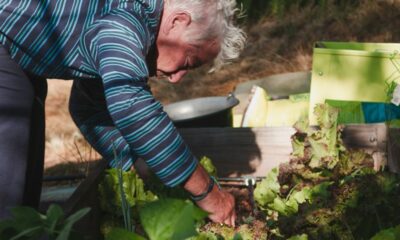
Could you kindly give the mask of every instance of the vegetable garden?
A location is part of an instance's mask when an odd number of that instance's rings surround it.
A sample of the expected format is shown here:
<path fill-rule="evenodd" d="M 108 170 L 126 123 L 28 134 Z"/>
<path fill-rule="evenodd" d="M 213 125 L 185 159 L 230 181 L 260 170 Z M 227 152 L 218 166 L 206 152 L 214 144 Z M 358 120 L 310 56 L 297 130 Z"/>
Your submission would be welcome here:
<path fill-rule="evenodd" d="M 372 158 L 367 152 L 346 149 L 341 138 L 342 126 L 337 124 L 338 110 L 327 105 L 319 105 L 315 110 L 318 126 L 310 128 L 306 120 L 297 122 L 295 126 L 296 132 L 292 137 L 293 151 L 290 162 L 283 164 L 269 172 L 263 180 L 257 184 L 253 195 L 247 188 L 233 187 L 225 187 L 236 197 L 238 218 L 236 228 L 208 222 L 205 214 L 193 204 L 183 190 L 178 188 L 172 189 L 165 188 L 154 178 L 145 182 L 134 172 L 123 173 L 116 169 L 108 170 L 99 186 L 100 199 L 105 221 L 102 224 L 101 231 L 107 239 L 118 239 L 125 234 L 133 237 L 129 239 L 188 239 L 192 240 L 211 239 L 399 239 L 400 217 L 398 213 L 400 206 L 400 176 L 384 170 L 374 171 Z M 217 171 L 209 159 L 204 158 L 200 161 L 210 174 L 217 175 Z M 254 195 L 255 204 L 251 201 Z"/>
<path fill-rule="evenodd" d="M 100 237 L 108 240 L 139 239 L 161 240 L 178 239 L 196 240 L 235 239 L 353 239 L 400 239 L 400 216 L 398 212 L 400 205 L 400 177 L 383 169 L 374 170 L 373 159 L 367 152 L 345 148 L 341 137 L 343 126 L 338 125 L 338 109 L 325 105 L 318 105 L 315 110 L 318 126 L 309 127 L 306 120 L 297 122 L 294 127 L 297 131 L 292 137 L 293 150 L 290 162 L 284 163 L 267 173 L 256 185 L 254 189 L 220 183 L 236 197 L 237 222 L 235 228 L 207 221 L 206 214 L 189 200 L 187 193 L 180 188 L 166 188 L 153 176 L 142 180 L 135 171 L 124 172 L 120 169 L 107 169 L 99 180 L 99 184 L 91 182 L 91 190 L 95 190 L 95 198 L 88 199 L 89 205 L 94 208 L 99 204 L 100 211 L 88 221 L 100 221 L 99 229 L 81 229 L 87 233 L 81 233 L 73 231 L 73 225 L 79 229 L 79 219 L 90 212 L 88 208 L 80 209 L 66 218 L 61 208 L 53 205 L 48 210 L 46 214 L 40 214 L 29 208 L 23 207 L 14 209 L 14 218 L 0 223 L 0 239 L 42 239 L 44 235 L 49 239 L 100 239 L 87 234 L 91 231 L 101 232 Z M 200 162 L 210 174 L 218 177 L 218 171 L 209 158 L 203 157 Z M 249 178 L 257 181 L 261 178 Z"/>
<path fill-rule="evenodd" d="M 213 223 L 207 220 L 207 214 L 190 201 L 186 192 L 179 188 L 170 189 L 165 187 L 154 177 L 142 180 L 136 172 L 123 172 L 118 169 L 110 169 L 103 173 L 98 181 L 88 181 L 91 188 L 79 189 L 82 196 L 86 189 L 91 195 L 89 199 L 78 198 L 75 208 L 52 205 L 45 213 L 39 213 L 29 208 L 21 207 L 14 210 L 12 219 L 0 222 L 0 239 L 97 239 L 104 238 L 109 240 L 140 239 L 160 240 L 179 239 L 195 240 L 282 239 L 357 239 L 390 240 L 400 239 L 400 176 L 383 169 L 374 169 L 372 156 L 364 151 L 345 148 L 342 138 L 343 127 L 337 123 L 338 114 L 337 110 L 326 105 L 319 105 L 315 112 L 319 126 L 310 127 L 306 121 L 298 121 L 295 126 L 296 132 L 291 138 L 293 150 L 289 161 L 264 174 L 261 181 L 257 182 L 254 190 L 241 186 L 224 185 L 221 180 L 221 186 L 232 193 L 236 200 L 237 222 L 235 228 Z M 316 5 L 325 8 L 330 1 L 293 1 L 283 0 L 255 1 L 241 0 L 247 12 L 248 21 L 255 21 L 267 12 L 278 17 L 295 6 Z M 201 162 L 208 172 L 218 178 L 221 169 L 216 169 L 208 158 L 203 158 Z M 338 1 L 334 4 L 357 6 L 359 1 Z M 292 20 L 285 31 L 291 32 L 298 22 Z M 80 220 L 93 223 L 89 229 Z M 278 27 L 274 34 L 280 38 L 281 31 Z M 81 206 L 91 206 L 91 210 Z"/>

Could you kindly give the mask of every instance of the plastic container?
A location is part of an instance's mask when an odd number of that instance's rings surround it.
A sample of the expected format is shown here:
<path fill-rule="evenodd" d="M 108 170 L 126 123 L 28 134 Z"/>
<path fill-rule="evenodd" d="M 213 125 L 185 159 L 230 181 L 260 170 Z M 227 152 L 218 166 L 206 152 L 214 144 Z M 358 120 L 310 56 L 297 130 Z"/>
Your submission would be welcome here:
<path fill-rule="evenodd" d="M 388 84 L 394 81 L 399 83 L 400 79 L 400 44 L 390 43 L 364 43 L 342 42 L 317 42 L 314 47 L 311 83 L 310 92 L 310 123 L 315 125 L 315 120 L 312 113 L 316 104 L 320 103 L 324 103 L 326 99 L 366 102 L 386 102 L 388 97 Z"/>

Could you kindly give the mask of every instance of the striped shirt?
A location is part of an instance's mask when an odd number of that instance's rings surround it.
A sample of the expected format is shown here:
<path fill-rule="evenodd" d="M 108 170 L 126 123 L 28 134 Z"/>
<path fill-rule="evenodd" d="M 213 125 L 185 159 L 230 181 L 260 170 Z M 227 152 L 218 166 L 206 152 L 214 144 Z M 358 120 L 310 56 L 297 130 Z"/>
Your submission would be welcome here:
<path fill-rule="evenodd" d="M 19 64 L 24 71 L 34 75 L 49 78 L 90 80 L 101 78 L 103 82 L 107 107 L 113 121 L 134 154 L 146 160 L 147 163 L 166 185 L 174 186 L 185 180 L 195 169 L 197 161 L 183 141 L 158 101 L 154 99 L 147 85 L 149 71 L 145 60 L 151 46 L 155 44 L 155 38 L 158 30 L 163 4 L 162 0 L 0 0 L 0 43 L 8 49 L 11 58 Z"/>

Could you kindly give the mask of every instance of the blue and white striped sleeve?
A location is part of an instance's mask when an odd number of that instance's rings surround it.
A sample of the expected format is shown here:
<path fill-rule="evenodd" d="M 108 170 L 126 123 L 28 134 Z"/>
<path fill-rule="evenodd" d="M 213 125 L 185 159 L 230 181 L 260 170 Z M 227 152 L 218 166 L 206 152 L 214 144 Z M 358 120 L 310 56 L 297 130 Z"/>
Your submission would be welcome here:
<path fill-rule="evenodd" d="M 167 186 L 175 186 L 181 183 L 189 177 L 196 167 L 198 163 L 164 111 L 161 104 L 154 99 L 147 84 L 148 72 L 145 59 L 147 50 L 150 42 L 149 33 L 143 20 L 129 13 L 121 12 L 110 14 L 95 23 L 83 36 L 80 47 L 84 56 L 90 65 L 97 70 L 99 75 L 102 79 L 105 91 L 105 96 L 108 110 L 115 125 L 134 152 L 146 161 L 148 165 Z"/>

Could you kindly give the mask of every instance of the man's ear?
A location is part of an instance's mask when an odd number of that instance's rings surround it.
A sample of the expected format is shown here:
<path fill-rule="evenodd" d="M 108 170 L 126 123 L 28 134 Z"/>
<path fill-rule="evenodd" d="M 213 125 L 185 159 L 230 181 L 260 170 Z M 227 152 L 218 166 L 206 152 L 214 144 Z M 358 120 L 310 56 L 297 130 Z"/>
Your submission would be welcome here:
<path fill-rule="evenodd" d="M 178 11 L 180 12 L 174 12 L 169 15 L 167 19 L 167 26 L 164 30 L 168 33 L 172 30 L 175 30 L 181 28 L 185 28 L 191 24 L 192 18 L 191 20 L 191 16 L 188 12 L 182 11 Z"/>

